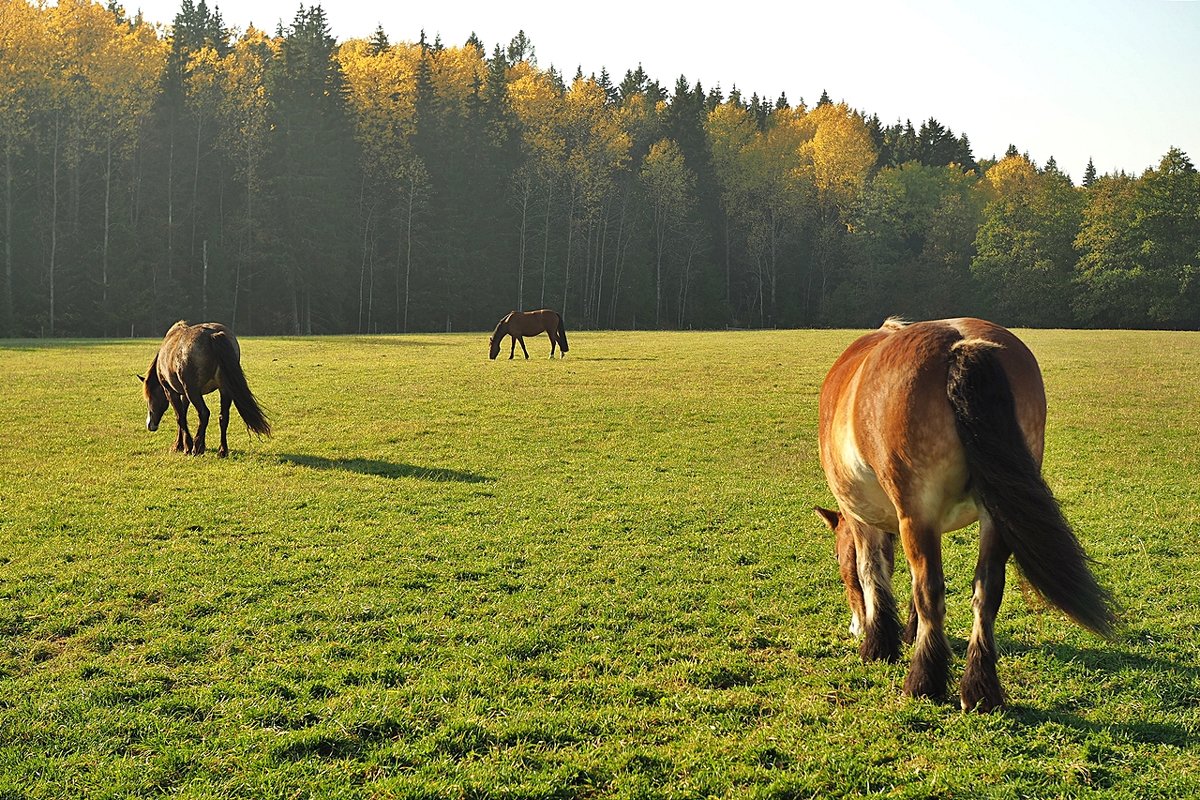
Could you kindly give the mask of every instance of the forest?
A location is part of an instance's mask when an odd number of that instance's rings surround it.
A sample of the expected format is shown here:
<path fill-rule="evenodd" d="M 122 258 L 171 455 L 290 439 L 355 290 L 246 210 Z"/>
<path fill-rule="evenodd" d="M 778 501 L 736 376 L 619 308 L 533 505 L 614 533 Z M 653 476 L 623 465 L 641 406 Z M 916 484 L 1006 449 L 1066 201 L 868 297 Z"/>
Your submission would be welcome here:
<path fill-rule="evenodd" d="M 300 6 L 292 22 L 271 32 L 232 29 L 203 1 L 186 0 L 166 28 L 91 0 L 0 0 L 1 337 L 157 336 L 176 319 L 221 319 L 244 335 L 489 330 L 507 310 L 551 307 L 562 311 L 569 329 L 651 329 L 875 326 L 892 314 L 918 319 L 974 313 L 1014 326 L 1200 329 L 1200 176 L 1187 154 L 1173 147 L 1140 175 L 1086 173 L 1078 186 L 1050 158 L 1040 164 L 1013 145 L 999 158 L 977 158 L 968 139 L 936 121 L 890 121 L 822 95 L 815 103 L 703 87 L 682 77 L 665 85 L 636 66 L 622 75 L 565 73 L 538 64 L 534 45 L 520 31 L 506 44 L 392 40 L 382 28 L 367 38 L 335 41 L 321 6 Z"/>

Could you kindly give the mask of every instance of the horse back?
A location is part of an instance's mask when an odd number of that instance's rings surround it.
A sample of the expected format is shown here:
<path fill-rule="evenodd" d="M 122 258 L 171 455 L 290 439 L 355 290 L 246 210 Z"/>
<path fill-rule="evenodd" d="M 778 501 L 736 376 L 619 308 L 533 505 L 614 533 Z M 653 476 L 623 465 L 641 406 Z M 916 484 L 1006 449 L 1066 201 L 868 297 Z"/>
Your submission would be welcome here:
<path fill-rule="evenodd" d="M 211 322 L 190 325 L 180 320 L 172 326 L 165 335 L 156 358 L 156 366 L 160 381 L 181 395 L 191 390 L 206 394 L 219 388 L 220 384 L 219 361 L 212 338 L 218 334 L 228 338 L 236 354 L 240 357 L 240 349 L 234 336 L 222 323 Z"/>
<path fill-rule="evenodd" d="M 513 311 L 500 322 L 507 323 L 509 331 L 521 336 L 532 336 L 557 330 L 559 319 L 558 313 L 550 309 L 541 309 L 521 312 Z"/>
<path fill-rule="evenodd" d="M 966 459 L 947 392 L 948 373 L 955 348 L 968 341 L 999 346 L 996 352 L 1012 388 L 1017 414 L 1031 452 L 1040 464 L 1045 415 L 1045 396 L 1036 360 L 1022 342 L 1004 328 L 982 320 L 965 318 L 903 325 L 890 324 L 855 341 L 835 363 L 822 388 L 820 404 L 821 459 L 831 488 L 845 511 L 867 523 L 896 532 L 899 516 L 923 516 L 944 531 L 956 529 L 978 518 Z"/>

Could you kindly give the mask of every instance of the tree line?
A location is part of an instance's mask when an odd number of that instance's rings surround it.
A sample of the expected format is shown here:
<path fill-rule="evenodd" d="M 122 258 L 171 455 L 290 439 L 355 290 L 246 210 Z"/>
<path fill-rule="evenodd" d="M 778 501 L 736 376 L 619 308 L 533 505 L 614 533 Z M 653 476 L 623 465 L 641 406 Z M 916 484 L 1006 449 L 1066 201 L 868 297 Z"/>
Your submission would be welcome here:
<path fill-rule="evenodd" d="M 1188 155 L 1174 148 L 1141 175 L 1087 173 L 1078 187 L 1050 159 L 1041 166 L 1012 146 L 1002 158 L 975 159 L 969 140 L 936 121 L 891 123 L 823 96 L 813 105 L 705 88 L 682 77 L 667 87 L 635 67 L 620 78 L 543 69 L 523 32 L 490 50 L 474 36 L 458 47 L 433 39 L 393 43 L 382 29 L 369 38 L 335 42 L 321 6 L 300 7 L 291 23 L 270 34 L 251 28 L 236 34 L 204 0 L 185 0 L 167 33 L 113 4 L 62 0 L 55 6 L 0 0 L 0 122 L 3 284 L 0 288 L 0 336 L 157 335 L 176 319 L 222 319 L 244 335 L 486 329 L 508 310 L 554 306 L 573 328 L 873 326 L 888 316 L 984 315 L 1010 325 L 1200 328 L 1200 178 Z"/>

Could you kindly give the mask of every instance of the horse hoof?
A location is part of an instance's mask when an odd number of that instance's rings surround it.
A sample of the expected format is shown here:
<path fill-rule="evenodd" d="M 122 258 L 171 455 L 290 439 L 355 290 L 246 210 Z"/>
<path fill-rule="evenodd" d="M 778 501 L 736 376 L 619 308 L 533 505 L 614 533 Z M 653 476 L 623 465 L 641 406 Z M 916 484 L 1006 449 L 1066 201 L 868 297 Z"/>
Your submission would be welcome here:
<path fill-rule="evenodd" d="M 1004 702 L 990 702 L 983 699 L 971 707 L 965 699 L 962 703 L 962 711 L 972 713 L 998 713 L 1004 710 Z"/>
<path fill-rule="evenodd" d="M 228 455 L 228 451 L 226 448 L 222 448 L 217 451 L 217 458 L 226 458 Z"/>
<path fill-rule="evenodd" d="M 961 707 L 964 712 L 983 713 L 991 713 L 1001 711 L 1004 707 L 1003 695 L 992 695 L 990 694 L 978 697 L 970 697 L 966 694 L 961 695 Z"/>

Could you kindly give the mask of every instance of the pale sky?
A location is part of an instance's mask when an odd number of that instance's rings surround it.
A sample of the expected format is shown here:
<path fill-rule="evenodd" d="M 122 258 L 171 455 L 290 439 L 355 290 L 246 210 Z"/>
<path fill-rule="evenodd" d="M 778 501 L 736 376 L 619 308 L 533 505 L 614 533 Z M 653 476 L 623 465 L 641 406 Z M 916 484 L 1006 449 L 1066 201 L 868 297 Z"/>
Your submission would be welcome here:
<path fill-rule="evenodd" d="M 543 68 L 553 65 L 569 79 L 580 65 L 586 75 L 606 67 L 615 82 L 640 63 L 649 76 L 671 89 L 681 74 L 707 88 L 736 86 L 744 93 L 814 103 L 823 91 L 888 123 L 911 119 L 915 127 L 931 116 L 957 133 L 967 133 L 977 159 L 1002 154 L 1011 142 L 1041 165 L 1051 156 L 1078 181 L 1090 156 L 1101 173 L 1118 170 L 1139 174 L 1176 145 L 1200 164 L 1200 0 L 992 0 L 987 3 L 945 0 L 827 0 L 821 3 L 748 0 L 713 9 L 710 5 L 617 0 L 605 4 L 536 0 L 516 3 L 465 1 L 401 3 L 325 0 L 324 7 L 337 40 L 369 37 L 380 24 L 393 42 L 418 40 L 421 29 L 449 45 L 461 45 L 474 31 L 490 51 L 524 29 Z M 217 3 L 226 24 L 240 31 L 250 24 L 273 33 L 278 22 L 291 23 L 300 0 L 227 0 Z M 141 7 L 147 20 L 171 24 L 180 0 L 126 0 L 130 13 Z"/>

